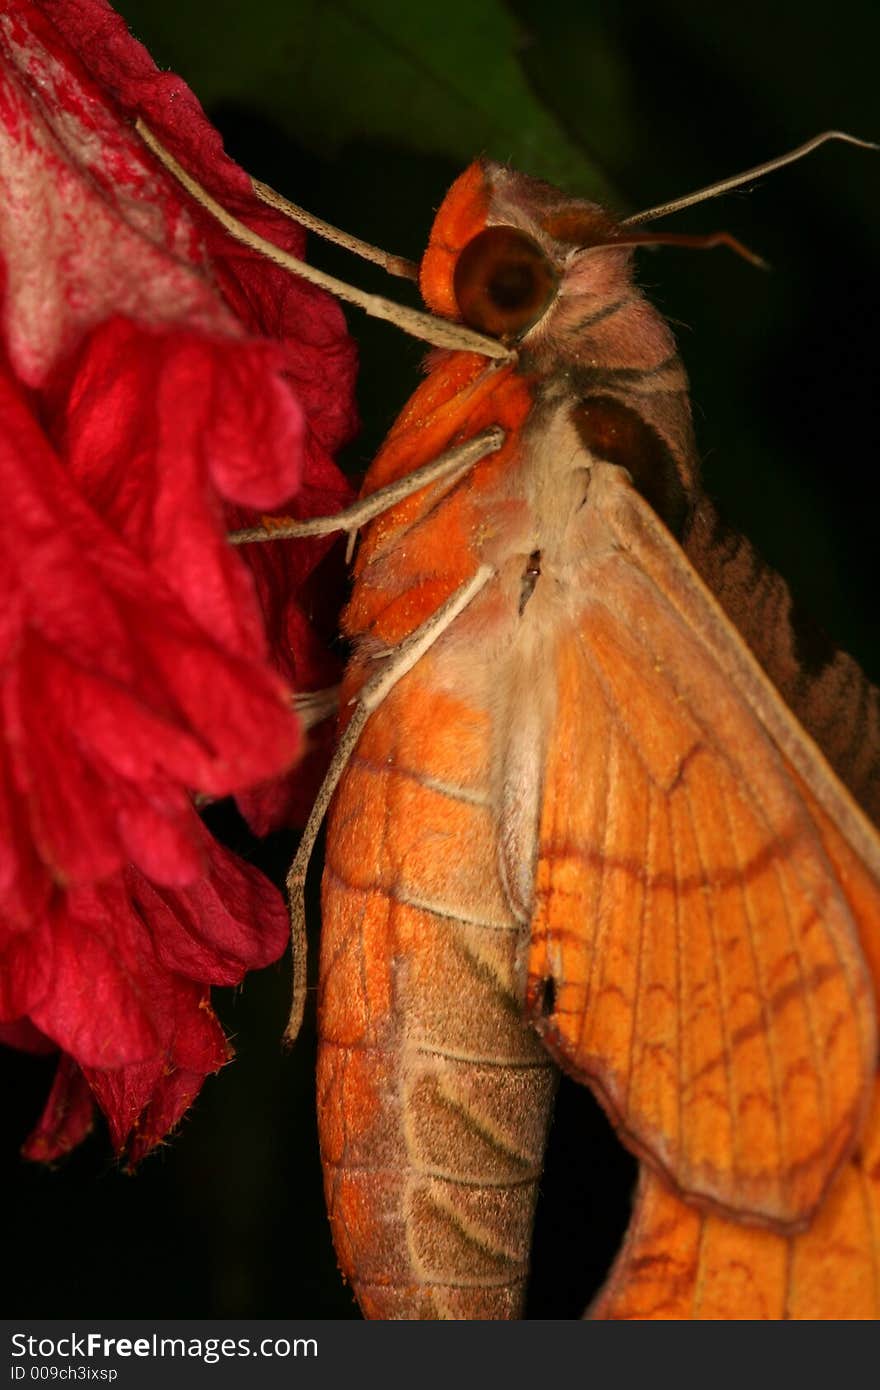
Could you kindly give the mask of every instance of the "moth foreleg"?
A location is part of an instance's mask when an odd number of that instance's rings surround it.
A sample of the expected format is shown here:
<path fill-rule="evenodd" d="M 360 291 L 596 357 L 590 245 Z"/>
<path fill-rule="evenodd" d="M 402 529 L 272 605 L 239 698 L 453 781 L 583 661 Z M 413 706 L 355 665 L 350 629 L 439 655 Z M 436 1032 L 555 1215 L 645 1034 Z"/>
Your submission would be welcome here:
<path fill-rule="evenodd" d="M 283 518 L 265 525 L 228 533 L 227 540 L 235 545 L 291 538 L 303 538 L 330 534 L 343 531 L 353 533 L 375 517 L 422 488 L 441 480 L 454 481 L 481 459 L 498 451 L 504 442 L 505 432 L 497 426 L 482 432 L 464 443 L 444 452 L 428 463 L 333 515 L 298 520 Z"/>
<path fill-rule="evenodd" d="M 507 362 L 514 360 L 516 354 L 496 339 L 474 331 L 461 323 L 455 323 L 394 302 L 379 295 L 367 293 L 293 256 L 271 241 L 261 236 L 231 214 L 209 194 L 207 190 L 178 163 L 139 117 L 134 126 L 141 138 L 168 172 L 185 188 L 189 195 L 237 241 L 289 272 L 336 295 L 343 300 L 357 305 L 371 316 L 393 324 L 403 331 L 421 340 L 443 348 L 476 352 L 489 358 Z"/>

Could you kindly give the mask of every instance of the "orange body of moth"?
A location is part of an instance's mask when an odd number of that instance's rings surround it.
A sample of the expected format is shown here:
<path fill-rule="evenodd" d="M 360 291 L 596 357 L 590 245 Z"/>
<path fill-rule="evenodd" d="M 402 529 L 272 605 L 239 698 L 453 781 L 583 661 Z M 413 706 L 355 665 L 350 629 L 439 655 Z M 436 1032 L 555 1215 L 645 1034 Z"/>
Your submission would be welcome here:
<path fill-rule="evenodd" d="M 516 358 L 498 365 L 466 352 L 439 353 L 365 479 L 367 495 L 494 425 L 505 430 L 504 445 L 460 477 L 423 487 L 370 522 L 363 535 L 343 629 L 353 642 L 342 707 L 483 568 L 491 576 L 371 713 L 331 803 L 322 896 L 318 1103 L 327 1202 L 340 1265 L 368 1318 L 514 1318 L 522 1314 L 532 1217 L 558 1066 L 591 1085 L 644 1168 L 629 1240 L 593 1313 L 605 1317 L 833 1316 L 848 1287 L 874 1269 L 862 1316 L 879 1315 L 875 992 L 880 886 L 877 698 L 849 658 L 832 650 L 806 670 L 785 586 L 721 527 L 700 489 L 685 377 L 669 328 L 632 283 L 632 249 L 606 212 L 492 164 L 475 163 L 454 186 L 437 216 L 420 278 L 429 309 L 517 346 Z"/>

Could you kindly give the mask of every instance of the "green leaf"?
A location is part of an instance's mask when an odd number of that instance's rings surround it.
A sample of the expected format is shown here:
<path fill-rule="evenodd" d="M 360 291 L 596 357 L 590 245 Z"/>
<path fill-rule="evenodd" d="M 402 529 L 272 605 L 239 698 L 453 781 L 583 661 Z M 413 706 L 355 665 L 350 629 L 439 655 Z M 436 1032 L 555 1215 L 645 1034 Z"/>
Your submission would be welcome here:
<path fill-rule="evenodd" d="M 156 59 L 182 74 L 207 107 L 231 103 L 245 105 L 272 120 L 293 140 L 330 154 L 356 140 L 382 141 L 429 155 L 441 155 L 462 166 L 482 152 L 580 194 L 608 201 L 612 195 L 596 161 L 587 156 L 531 89 L 519 57 L 524 35 L 500 0 L 451 0 L 430 9 L 401 0 L 258 0 L 246 5 L 226 0 L 192 0 L 187 6 L 165 0 L 121 0 L 119 8 Z"/>

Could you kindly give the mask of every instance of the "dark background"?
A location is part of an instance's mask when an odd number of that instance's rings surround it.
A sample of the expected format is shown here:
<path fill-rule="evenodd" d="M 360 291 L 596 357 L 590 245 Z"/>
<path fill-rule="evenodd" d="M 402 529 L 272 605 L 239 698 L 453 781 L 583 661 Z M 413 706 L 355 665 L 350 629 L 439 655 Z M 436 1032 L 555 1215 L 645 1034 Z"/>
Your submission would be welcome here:
<path fill-rule="evenodd" d="M 829 126 L 880 140 L 875 56 L 880 50 L 880 9 L 874 0 L 840 0 L 830 8 L 791 3 L 713 7 L 700 0 L 595 4 L 587 0 L 447 0 L 433 12 L 410 1 L 122 0 L 118 6 L 159 63 L 187 78 L 226 137 L 228 148 L 251 172 L 345 229 L 417 259 L 444 190 L 472 155 L 483 152 L 626 211 L 655 204 L 775 155 Z M 730 230 L 772 262 L 764 274 L 723 251 L 642 253 L 641 279 L 676 328 L 688 369 L 708 489 L 825 625 L 877 677 L 877 494 L 880 156 L 833 145 L 757 187 L 683 214 L 669 225 L 684 231 Z M 102 1128 L 54 1172 L 22 1164 L 16 1150 L 42 1107 L 53 1063 L 2 1050 L 5 1122 L 2 1149 L 9 1275 L 6 1313 L 35 1316 L 358 1316 L 337 1274 L 323 1209 L 315 1136 L 313 1020 L 289 1057 L 278 1046 L 287 1007 L 287 969 L 279 965 L 216 998 L 239 1055 L 204 1091 L 174 1139 L 133 1177 L 118 1170 Z M 530 1317 L 575 1317 L 600 1281 L 625 1226 L 634 1168 L 587 1095 L 572 1085 L 561 1096 L 541 1198 Z M 360 403 L 365 428 L 344 463 L 361 471 L 418 379 L 419 346 L 352 310 L 349 320 L 362 352 Z M 315 261 L 376 290 L 390 287 L 358 262 L 314 246 Z M 271 872 L 282 876 L 291 850 L 283 836 L 256 851 L 232 826 L 233 847 L 254 852 Z"/>

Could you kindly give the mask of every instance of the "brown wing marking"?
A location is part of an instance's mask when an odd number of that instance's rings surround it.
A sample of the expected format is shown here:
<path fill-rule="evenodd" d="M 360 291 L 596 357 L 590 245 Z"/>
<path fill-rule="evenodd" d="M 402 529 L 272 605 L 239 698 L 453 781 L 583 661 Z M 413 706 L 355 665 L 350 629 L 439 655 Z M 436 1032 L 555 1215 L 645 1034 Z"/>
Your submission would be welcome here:
<path fill-rule="evenodd" d="M 685 1195 L 752 1220 L 793 1229 L 806 1223 L 856 1142 L 864 1123 L 876 1057 L 875 1008 L 856 923 L 880 917 L 880 898 L 871 831 L 808 738 L 799 730 L 727 620 L 639 499 L 619 485 L 595 506 L 613 540 L 586 552 L 581 617 L 557 644 L 558 718 L 548 748 L 525 1008 L 560 1064 L 594 1086 L 629 1144 Z M 845 868 L 829 847 L 827 827 L 843 824 L 852 835 L 833 834 L 862 867 L 865 887 L 858 903 L 846 897 Z"/>

